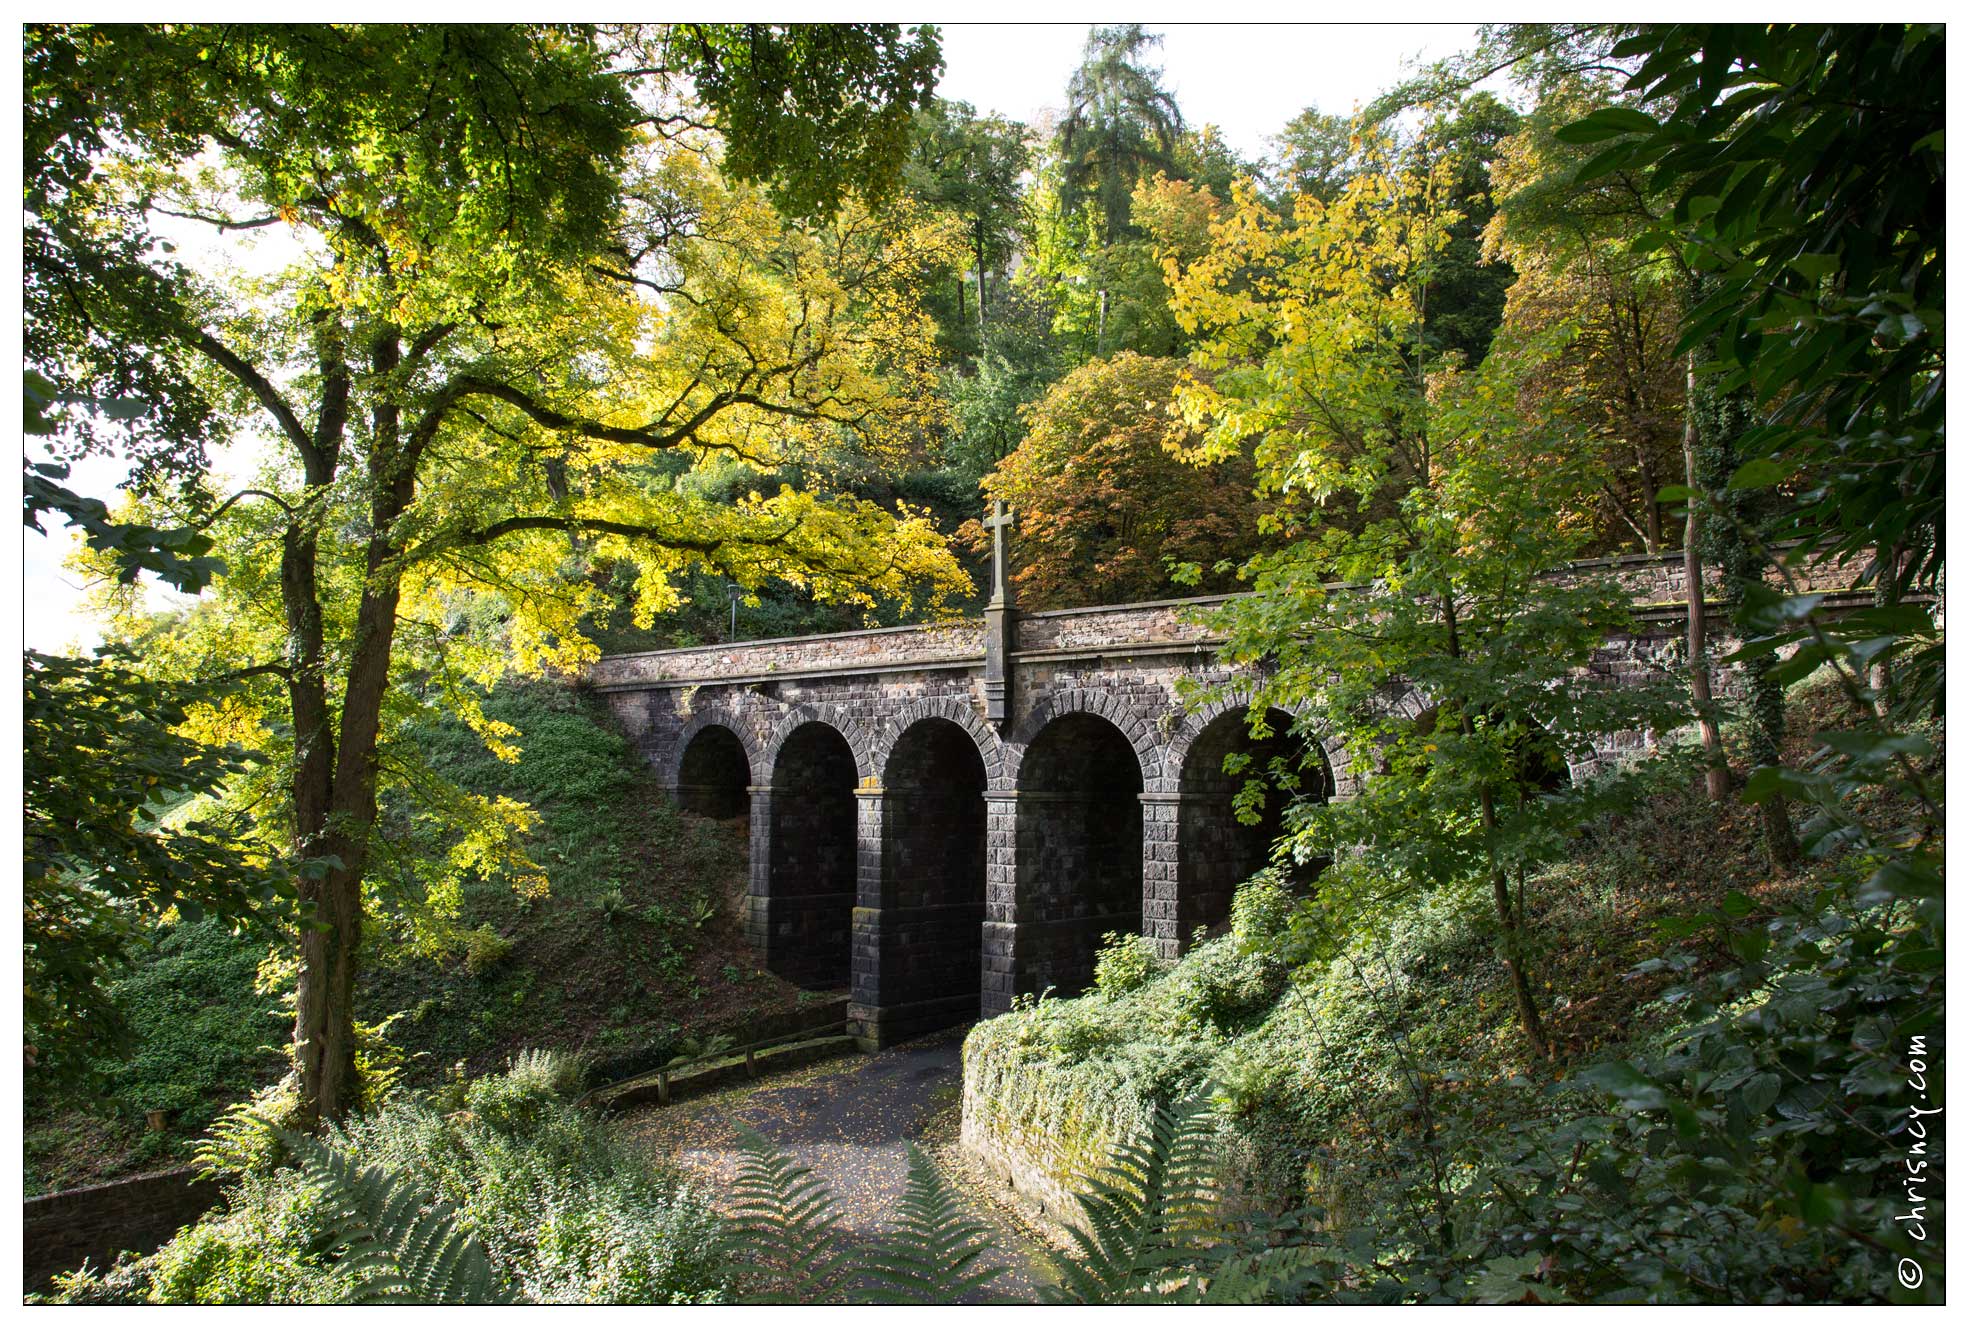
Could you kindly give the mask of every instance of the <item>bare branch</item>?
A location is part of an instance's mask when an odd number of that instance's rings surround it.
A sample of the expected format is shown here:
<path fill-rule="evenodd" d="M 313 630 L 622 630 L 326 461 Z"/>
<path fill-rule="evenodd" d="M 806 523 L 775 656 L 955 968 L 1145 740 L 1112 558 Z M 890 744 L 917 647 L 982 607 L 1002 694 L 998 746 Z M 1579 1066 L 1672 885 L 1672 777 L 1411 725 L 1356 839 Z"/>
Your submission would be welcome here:
<path fill-rule="evenodd" d="M 315 455 L 314 443 L 295 410 L 264 375 L 241 356 L 204 328 L 187 326 L 183 330 L 191 344 L 247 388 L 275 420 L 287 437 L 307 459 Z"/>
<path fill-rule="evenodd" d="M 782 543 L 801 526 L 797 520 L 770 534 L 754 537 L 691 538 L 652 525 L 578 516 L 541 514 L 509 517 L 474 530 L 442 534 L 406 552 L 402 562 L 407 566 L 448 550 L 487 545 L 507 535 L 527 531 L 563 531 L 584 534 L 610 534 L 651 541 L 666 548 L 711 555 L 730 545 L 765 547 Z"/>

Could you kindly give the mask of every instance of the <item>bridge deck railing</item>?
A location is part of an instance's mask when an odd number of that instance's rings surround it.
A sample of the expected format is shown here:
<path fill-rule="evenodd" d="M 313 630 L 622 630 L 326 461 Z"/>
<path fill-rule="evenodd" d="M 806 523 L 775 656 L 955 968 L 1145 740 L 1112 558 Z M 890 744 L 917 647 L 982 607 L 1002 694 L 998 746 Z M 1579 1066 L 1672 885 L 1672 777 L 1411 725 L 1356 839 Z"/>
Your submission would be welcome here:
<path fill-rule="evenodd" d="M 976 668 L 984 658 L 984 621 L 961 618 L 942 622 L 604 656 L 591 668 L 591 681 L 603 690 L 719 682 L 741 682 L 816 674 L 836 675 L 916 669 Z M 1148 647 L 1213 645 L 1217 640 L 1198 619 L 1202 612 L 1236 598 L 1233 594 L 1019 613 L 1015 658 L 1074 654 L 1121 645 Z M 1639 608 L 1670 614 L 1686 603 L 1687 576 L 1680 550 L 1662 554 L 1634 554 L 1580 561 L 1554 576 L 1571 577 L 1611 574 L 1631 591 Z M 1794 559 L 1791 574 L 1812 591 L 1838 591 L 1854 586 L 1861 568 L 1855 564 L 1810 565 Z M 1722 591 L 1719 570 L 1705 566 L 1705 599 L 1717 603 Z"/>

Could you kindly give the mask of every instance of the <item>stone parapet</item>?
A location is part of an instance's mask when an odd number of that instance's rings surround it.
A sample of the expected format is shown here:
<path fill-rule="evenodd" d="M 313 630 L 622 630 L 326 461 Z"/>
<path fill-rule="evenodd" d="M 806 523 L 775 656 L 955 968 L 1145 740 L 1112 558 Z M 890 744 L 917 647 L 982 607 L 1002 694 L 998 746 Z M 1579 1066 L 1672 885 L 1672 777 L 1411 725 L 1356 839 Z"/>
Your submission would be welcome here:
<path fill-rule="evenodd" d="M 602 690 L 660 685 L 683 686 L 709 682 L 797 676 L 815 673 L 834 675 L 864 670 L 894 670 L 946 665 L 969 668 L 982 666 L 985 648 L 983 621 L 959 620 L 953 622 L 605 656 L 589 669 L 590 682 Z"/>
<path fill-rule="evenodd" d="M 984 670 L 987 662 L 987 623 L 979 618 L 938 623 L 607 656 L 590 667 L 589 680 L 602 691 L 658 687 L 674 688 L 935 669 Z M 1031 668 L 1051 660 L 1117 652 L 1161 654 L 1208 650 L 1220 641 L 1198 620 L 1237 596 L 1219 595 L 1016 614 L 1008 625 L 1010 663 Z M 1680 607 L 1686 600 L 1687 576 L 1681 552 L 1584 560 L 1553 576 L 1565 582 L 1606 575 L 1622 583 L 1642 609 Z M 1830 594 L 1851 590 L 1864 568 L 1858 563 L 1809 565 L 1794 556 L 1789 565 L 1793 580 L 1804 590 Z M 1716 567 L 1705 567 L 1705 595 L 1710 603 L 1720 603 L 1723 587 Z"/>

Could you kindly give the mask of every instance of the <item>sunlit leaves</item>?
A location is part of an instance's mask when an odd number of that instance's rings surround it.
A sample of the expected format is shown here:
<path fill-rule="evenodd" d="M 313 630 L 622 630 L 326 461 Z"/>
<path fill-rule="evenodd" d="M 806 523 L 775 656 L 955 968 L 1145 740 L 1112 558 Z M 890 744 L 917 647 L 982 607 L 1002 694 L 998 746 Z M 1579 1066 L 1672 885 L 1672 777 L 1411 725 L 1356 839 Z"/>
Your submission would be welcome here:
<path fill-rule="evenodd" d="M 1185 463 L 1181 454 L 1198 440 L 1172 415 L 1171 395 L 1181 369 L 1180 362 L 1123 352 L 1082 366 L 1064 377 L 1027 414 L 1026 439 L 985 481 L 990 497 L 1002 499 L 1019 513 L 1017 582 L 1022 602 L 1033 608 L 1160 598 L 1171 594 L 1170 561 L 1210 565 L 1238 558 L 1257 547 L 1256 520 L 1259 513 L 1249 463 L 1239 459 L 1200 466 Z M 1229 589 L 1233 583 L 1220 571 L 1211 571 L 1209 589 Z M 975 523 L 969 528 L 980 547 L 990 539 Z"/>

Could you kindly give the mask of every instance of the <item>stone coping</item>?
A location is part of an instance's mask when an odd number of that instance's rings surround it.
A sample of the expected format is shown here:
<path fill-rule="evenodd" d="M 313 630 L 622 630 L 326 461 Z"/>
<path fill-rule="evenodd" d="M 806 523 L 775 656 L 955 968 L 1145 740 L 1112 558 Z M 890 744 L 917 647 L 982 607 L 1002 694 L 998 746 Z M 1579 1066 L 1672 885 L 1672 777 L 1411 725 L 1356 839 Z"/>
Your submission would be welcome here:
<path fill-rule="evenodd" d="M 669 690 L 707 685 L 747 687 L 781 680 L 976 669 L 984 664 L 984 619 L 960 618 L 928 623 L 662 649 L 605 656 L 588 673 L 597 691 Z M 1201 631 L 1194 636 L 1036 646 L 1007 653 L 1013 663 L 1027 665 L 1122 656 L 1144 656 L 1209 650 L 1222 644 L 1222 638 Z M 1251 593 L 1234 593 L 1017 613 L 1017 622 L 1044 625 L 1082 620 L 1216 608 Z M 1684 560 L 1681 550 L 1655 554 L 1623 554 L 1571 563 L 1568 572 L 1679 567 Z M 1680 598 L 1637 602 L 1636 615 L 1649 622 L 1683 613 Z M 959 641 L 978 640 L 978 649 L 912 655 L 912 651 L 939 646 L 938 633 Z M 826 661 L 830 645 L 866 642 L 870 648 L 846 653 L 843 659 Z M 778 653 L 793 654 L 786 667 L 762 658 Z M 684 668 L 676 675 L 663 671 L 662 663 L 673 660 Z M 1865 594 L 1828 587 L 1829 598 Z M 822 663 L 808 663 L 798 657 L 823 658 Z"/>
<path fill-rule="evenodd" d="M 960 618 L 955 619 L 824 634 L 809 634 L 674 647 L 647 651 L 616 653 L 603 656 L 603 660 L 634 660 L 687 655 L 709 651 L 729 651 L 806 642 L 842 641 L 893 635 L 963 630 L 983 631 L 983 618 Z"/>

